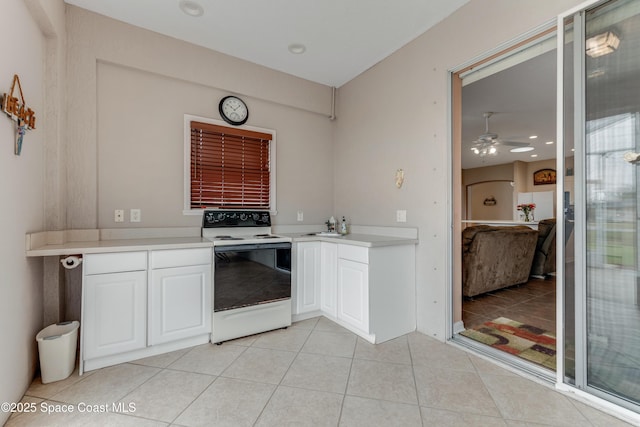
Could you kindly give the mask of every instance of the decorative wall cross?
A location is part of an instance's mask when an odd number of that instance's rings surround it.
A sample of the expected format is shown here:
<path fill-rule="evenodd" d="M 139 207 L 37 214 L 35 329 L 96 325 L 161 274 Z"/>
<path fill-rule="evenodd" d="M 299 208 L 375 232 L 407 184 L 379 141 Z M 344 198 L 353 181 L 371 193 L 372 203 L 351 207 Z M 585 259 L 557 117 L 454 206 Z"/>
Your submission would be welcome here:
<path fill-rule="evenodd" d="M 27 107 L 26 104 L 18 75 L 16 74 L 14 77 L 10 92 L 7 96 L 6 92 L 2 98 L 2 109 L 10 118 L 16 122 L 16 137 L 14 151 L 15 155 L 20 155 L 22 147 L 23 138 L 27 130 L 35 129 L 35 124 L 36 120 L 35 113 L 32 109 Z M 13 96 L 17 84 L 17 86 L 19 91 L 20 99 Z"/>

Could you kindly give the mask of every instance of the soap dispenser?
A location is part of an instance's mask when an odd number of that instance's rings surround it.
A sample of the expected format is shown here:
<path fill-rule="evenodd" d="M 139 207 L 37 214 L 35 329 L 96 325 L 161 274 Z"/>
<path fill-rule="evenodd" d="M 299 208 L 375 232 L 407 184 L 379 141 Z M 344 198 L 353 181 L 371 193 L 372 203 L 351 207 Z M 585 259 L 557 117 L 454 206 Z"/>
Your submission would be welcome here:
<path fill-rule="evenodd" d="M 340 226 L 340 234 L 345 235 L 347 234 L 347 225 L 346 220 L 344 216 L 342 216 L 342 218 Z"/>

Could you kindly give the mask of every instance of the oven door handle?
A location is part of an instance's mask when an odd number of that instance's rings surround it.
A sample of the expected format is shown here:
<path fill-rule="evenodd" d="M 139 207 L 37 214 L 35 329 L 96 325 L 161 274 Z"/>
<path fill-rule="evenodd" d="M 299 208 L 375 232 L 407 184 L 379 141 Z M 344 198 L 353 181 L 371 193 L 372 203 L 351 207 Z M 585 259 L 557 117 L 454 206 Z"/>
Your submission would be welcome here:
<path fill-rule="evenodd" d="M 235 252 L 241 252 L 254 250 L 271 249 L 291 249 L 291 243 L 287 242 L 281 243 L 275 243 L 253 244 L 242 244 L 230 245 L 214 246 L 214 253 Z"/>

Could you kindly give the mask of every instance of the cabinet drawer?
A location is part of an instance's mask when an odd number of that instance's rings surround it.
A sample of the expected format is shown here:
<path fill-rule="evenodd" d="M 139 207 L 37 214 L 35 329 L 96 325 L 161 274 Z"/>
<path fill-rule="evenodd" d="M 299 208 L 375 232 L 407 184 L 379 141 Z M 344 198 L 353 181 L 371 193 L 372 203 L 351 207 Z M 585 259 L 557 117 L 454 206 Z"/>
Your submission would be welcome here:
<path fill-rule="evenodd" d="M 368 264 L 368 248 L 359 246 L 352 245 L 338 244 L 338 258 L 350 260 L 362 263 Z"/>
<path fill-rule="evenodd" d="M 197 248 L 195 249 L 159 250 L 151 252 L 151 268 L 154 269 L 187 266 L 212 264 L 212 255 L 211 248 Z"/>
<path fill-rule="evenodd" d="M 94 254 L 88 254 L 84 255 L 84 275 L 90 275 L 108 273 L 147 270 L 147 252 L 142 251 L 140 252 L 125 252 Z"/>

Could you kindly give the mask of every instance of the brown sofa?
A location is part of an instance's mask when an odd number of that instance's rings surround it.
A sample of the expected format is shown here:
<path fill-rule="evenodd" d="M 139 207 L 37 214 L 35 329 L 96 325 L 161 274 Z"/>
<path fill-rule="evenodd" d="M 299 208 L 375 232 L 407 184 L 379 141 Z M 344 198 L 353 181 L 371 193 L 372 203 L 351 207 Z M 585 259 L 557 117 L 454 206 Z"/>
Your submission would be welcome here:
<path fill-rule="evenodd" d="M 536 247 L 538 232 L 527 226 L 498 226 L 478 225 L 464 229 L 462 235 L 462 260 L 463 264 L 462 277 L 463 296 L 469 297 L 518 284 L 527 282 L 529 276 Z"/>
<path fill-rule="evenodd" d="M 556 219 L 554 218 L 541 220 L 538 225 L 538 236 L 534 258 L 530 274 L 534 276 L 545 276 L 551 273 L 554 273 L 556 269 Z"/>

